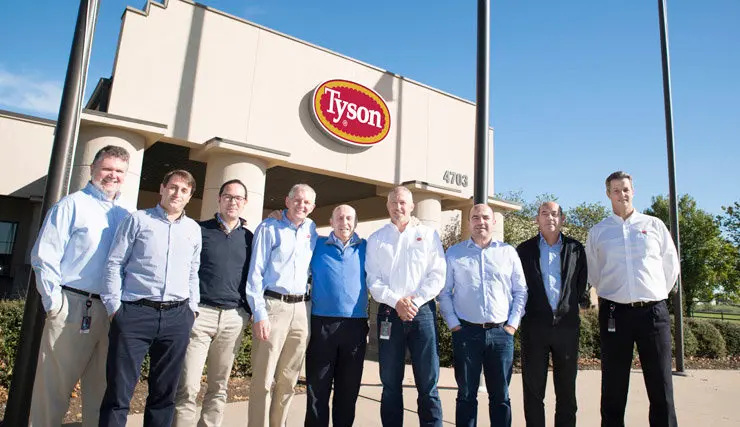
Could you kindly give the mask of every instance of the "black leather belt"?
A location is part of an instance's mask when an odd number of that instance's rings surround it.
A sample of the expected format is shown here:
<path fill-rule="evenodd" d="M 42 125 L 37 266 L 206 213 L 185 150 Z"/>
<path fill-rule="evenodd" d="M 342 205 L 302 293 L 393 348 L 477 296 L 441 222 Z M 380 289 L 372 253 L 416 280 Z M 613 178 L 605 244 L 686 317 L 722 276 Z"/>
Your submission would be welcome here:
<path fill-rule="evenodd" d="M 238 306 L 229 306 L 216 304 L 208 302 L 201 301 L 199 304 L 210 308 L 222 311 L 228 310 L 232 310 L 238 308 Z"/>
<path fill-rule="evenodd" d="M 306 301 L 310 301 L 311 298 L 309 293 L 303 294 L 304 295 L 299 295 L 281 294 L 277 292 L 269 290 L 265 290 L 264 295 L 267 297 L 280 300 L 287 303 L 297 303 Z"/>
<path fill-rule="evenodd" d="M 639 308 L 650 307 L 656 305 L 664 300 L 656 301 L 640 301 L 628 303 L 619 303 L 605 299 L 601 299 L 602 302 L 608 304 L 613 304 L 616 306 L 628 307 L 633 308 Z"/>
<path fill-rule="evenodd" d="M 68 286 L 62 285 L 62 289 L 70 292 L 73 293 L 85 296 L 91 298 L 100 300 L 101 299 L 99 294 L 94 294 L 74 288 Z"/>
<path fill-rule="evenodd" d="M 490 323 L 474 323 L 461 319 L 459 319 L 461 324 L 467 326 L 471 326 L 480 327 L 484 329 L 500 328 L 501 327 L 505 324 L 504 322 L 498 323 L 488 322 Z"/>
<path fill-rule="evenodd" d="M 155 301 L 144 299 L 133 301 L 124 301 L 124 303 L 154 308 L 158 310 L 169 310 L 183 305 L 189 303 L 189 299 L 178 301 L 173 301 L 163 302 Z"/>

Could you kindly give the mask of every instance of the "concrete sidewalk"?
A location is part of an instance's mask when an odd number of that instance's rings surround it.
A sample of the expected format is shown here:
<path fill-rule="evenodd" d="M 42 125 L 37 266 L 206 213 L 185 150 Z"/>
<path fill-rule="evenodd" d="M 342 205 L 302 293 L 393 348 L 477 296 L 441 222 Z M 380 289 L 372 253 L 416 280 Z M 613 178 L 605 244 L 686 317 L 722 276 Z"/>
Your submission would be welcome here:
<path fill-rule="evenodd" d="M 674 376 L 675 400 L 680 426 L 698 426 L 727 427 L 740 425 L 740 411 L 735 407 L 740 401 L 740 371 L 699 370 L 690 372 L 687 377 Z M 366 361 L 361 391 L 358 399 L 355 426 L 364 427 L 380 426 L 380 398 L 382 389 L 379 378 L 377 362 Z M 591 427 L 600 425 L 599 405 L 600 399 L 600 371 L 579 371 L 577 384 L 578 400 L 578 426 Z M 631 375 L 631 385 L 625 422 L 629 426 L 648 426 L 648 402 L 641 371 L 633 371 Z M 456 386 L 453 370 L 449 368 L 441 368 L 439 388 L 446 425 L 454 425 Z M 404 385 L 405 426 L 418 426 L 416 411 L 416 395 L 411 367 L 407 366 Z M 510 389 L 514 427 L 524 427 L 521 375 L 514 375 Z M 224 427 L 242 427 L 246 425 L 247 401 L 227 405 Z M 292 404 L 287 427 L 303 426 L 306 403 L 306 394 L 296 395 Z M 479 425 L 488 425 L 487 395 L 484 389 L 479 395 Z M 553 424 L 554 396 L 551 376 L 548 385 L 546 404 L 549 425 Z M 143 427 L 143 416 L 138 414 L 129 416 L 128 426 Z"/>

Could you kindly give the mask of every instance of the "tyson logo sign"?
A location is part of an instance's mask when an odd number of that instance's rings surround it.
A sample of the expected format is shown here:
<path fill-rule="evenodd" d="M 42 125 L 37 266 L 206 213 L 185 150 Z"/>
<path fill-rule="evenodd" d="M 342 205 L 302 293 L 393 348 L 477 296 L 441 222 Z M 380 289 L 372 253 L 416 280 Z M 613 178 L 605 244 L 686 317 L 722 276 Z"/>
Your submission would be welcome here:
<path fill-rule="evenodd" d="M 390 116 L 388 108 L 383 99 L 374 91 L 360 84 L 344 80 L 330 80 L 321 84 L 314 90 L 311 108 L 315 121 L 328 135 L 340 142 L 355 146 L 367 147 L 381 142 L 387 135 L 390 129 Z"/>

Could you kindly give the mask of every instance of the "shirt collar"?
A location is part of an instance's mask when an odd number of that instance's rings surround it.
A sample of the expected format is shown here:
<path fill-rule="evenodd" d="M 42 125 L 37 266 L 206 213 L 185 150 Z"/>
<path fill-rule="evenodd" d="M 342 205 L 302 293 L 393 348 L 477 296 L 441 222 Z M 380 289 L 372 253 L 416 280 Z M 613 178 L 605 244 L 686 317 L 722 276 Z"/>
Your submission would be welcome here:
<path fill-rule="evenodd" d="M 329 236 L 326 242 L 328 244 L 335 244 L 341 247 L 350 246 L 356 244 L 359 240 L 359 236 L 355 233 L 352 235 L 346 245 L 337 237 L 336 236 L 333 231 L 329 234 Z"/>
<path fill-rule="evenodd" d="M 468 248 L 473 248 L 484 249 L 486 248 L 480 248 L 474 241 L 471 236 L 471 238 L 467 239 L 466 244 Z M 503 245 L 503 242 L 496 240 L 492 240 L 488 247 L 489 248 L 494 248 Z"/>
<path fill-rule="evenodd" d="M 241 227 L 246 227 L 246 220 L 240 217 L 238 222 L 236 226 L 232 229 L 230 229 L 226 222 L 223 219 L 220 214 L 220 213 L 217 212 L 214 216 L 218 223 L 221 229 L 226 232 L 229 233 L 234 230 Z"/>
<path fill-rule="evenodd" d="M 621 224 L 628 223 L 628 224 L 633 222 L 637 220 L 641 213 L 639 212 L 635 209 L 631 215 L 625 220 L 620 216 L 614 213 L 610 216 L 618 223 Z"/>
<path fill-rule="evenodd" d="M 286 225 L 295 229 L 299 229 L 311 223 L 312 221 L 309 217 L 305 218 L 303 222 L 299 225 L 297 226 L 291 222 L 287 215 L 288 211 L 287 209 L 283 209 L 282 212 L 282 216 L 280 220 L 279 221 Z"/>
<path fill-rule="evenodd" d="M 158 216 L 163 219 L 169 222 L 169 220 L 168 216 L 166 212 L 158 202 L 154 209 Z M 186 216 L 184 209 L 180 216 L 173 221 L 174 222 L 178 222 Z"/>
<path fill-rule="evenodd" d="M 540 245 L 547 245 L 548 247 L 550 246 L 549 243 L 545 240 L 544 236 L 540 233 L 539 234 L 539 241 Z M 559 233 L 557 242 L 553 245 L 551 246 L 557 246 L 562 244 L 562 233 Z"/>
<path fill-rule="evenodd" d="M 120 197 L 121 193 L 117 192 L 113 200 L 108 199 L 107 195 L 99 188 L 89 181 L 83 191 L 97 199 L 108 202 L 113 202 L 117 201 Z"/>

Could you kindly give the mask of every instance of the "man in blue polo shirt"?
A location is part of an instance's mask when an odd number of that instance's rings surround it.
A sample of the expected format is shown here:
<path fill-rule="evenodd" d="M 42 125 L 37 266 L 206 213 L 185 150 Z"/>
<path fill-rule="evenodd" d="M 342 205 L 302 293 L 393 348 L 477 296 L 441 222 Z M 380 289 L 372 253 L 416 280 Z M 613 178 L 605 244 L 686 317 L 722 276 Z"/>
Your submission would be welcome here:
<path fill-rule="evenodd" d="M 329 427 L 329 400 L 333 383 L 334 391 L 333 400 L 332 425 L 336 427 L 348 427 L 353 425 L 355 414 L 355 406 L 361 382 L 368 330 L 368 293 L 366 285 L 365 260 L 366 241 L 358 237 L 354 232 L 357 222 L 355 210 L 346 204 L 334 208 L 330 222 L 333 232 L 327 237 L 319 237 L 311 261 L 312 283 L 312 299 L 311 334 L 306 356 L 307 404 L 305 423 L 307 427 Z"/>

